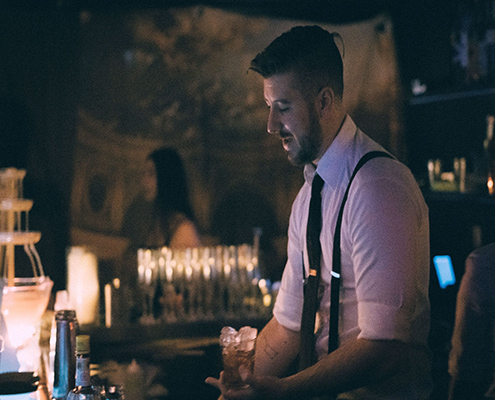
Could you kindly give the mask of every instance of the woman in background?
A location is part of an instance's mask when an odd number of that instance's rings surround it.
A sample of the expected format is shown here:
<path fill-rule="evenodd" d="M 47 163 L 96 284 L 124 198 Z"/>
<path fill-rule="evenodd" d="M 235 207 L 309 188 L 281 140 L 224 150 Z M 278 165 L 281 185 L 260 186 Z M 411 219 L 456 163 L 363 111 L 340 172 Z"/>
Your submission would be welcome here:
<path fill-rule="evenodd" d="M 122 235 L 129 239 L 132 252 L 142 247 L 160 247 L 165 246 L 173 248 L 184 248 L 201 246 L 201 242 L 188 194 L 188 188 L 186 175 L 182 160 L 178 153 L 172 148 L 163 147 L 152 152 L 146 160 L 145 171 L 142 182 L 143 191 L 130 206 L 126 213 L 122 229 Z"/>
<path fill-rule="evenodd" d="M 122 235 L 129 240 L 129 245 L 124 255 L 121 265 L 120 279 L 125 291 L 129 290 L 131 295 L 126 297 L 129 302 L 128 308 L 130 312 L 129 320 L 133 321 L 141 315 L 140 305 L 135 303 L 134 294 L 139 292 L 137 270 L 137 252 L 139 248 L 159 248 L 165 246 L 178 250 L 188 248 L 202 246 L 188 194 L 188 188 L 185 170 L 180 156 L 174 149 L 163 147 L 152 152 L 147 158 L 142 183 L 143 190 L 132 203 L 126 212 L 122 228 Z M 161 288 L 158 284 L 154 302 L 154 312 L 156 318 L 160 315 L 163 300 Z"/>

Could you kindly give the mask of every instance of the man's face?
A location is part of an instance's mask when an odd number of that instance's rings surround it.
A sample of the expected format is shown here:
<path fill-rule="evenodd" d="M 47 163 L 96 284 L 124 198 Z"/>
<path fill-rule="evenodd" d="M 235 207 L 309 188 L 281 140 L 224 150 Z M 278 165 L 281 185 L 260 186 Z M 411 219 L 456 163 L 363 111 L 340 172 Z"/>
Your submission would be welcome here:
<path fill-rule="evenodd" d="M 297 87 L 293 73 L 280 74 L 264 79 L 264 94 L 269 110 L 267 129 L 269 133 L 277 134 L 281 138 L 283 146 L 287 153 L 290 161 L 296 165 L 301 165 L 312 162 L 318 157 L 321 144 L 321 129 L 315 109 L 315 105 L 312 100 L 308 101 Z"/>

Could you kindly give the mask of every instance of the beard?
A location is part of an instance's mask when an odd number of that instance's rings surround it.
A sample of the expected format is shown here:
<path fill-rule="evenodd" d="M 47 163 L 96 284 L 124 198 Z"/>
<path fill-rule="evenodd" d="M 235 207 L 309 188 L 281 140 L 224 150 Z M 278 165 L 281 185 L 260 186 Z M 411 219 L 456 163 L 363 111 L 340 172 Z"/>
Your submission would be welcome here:
<path fill-rule="evenodd" d="M 321 128 L 315 115 L 311 115 L 309 128 L 307 132 L 299 137 L 297 148 L 292 151 L 288 151 L 288 159 L 293 165 L 300 166 L 310 163 L 317 159 L 321 148 L 322 140 Z M 288 136 L 294 136 L 289 134 Z"/>

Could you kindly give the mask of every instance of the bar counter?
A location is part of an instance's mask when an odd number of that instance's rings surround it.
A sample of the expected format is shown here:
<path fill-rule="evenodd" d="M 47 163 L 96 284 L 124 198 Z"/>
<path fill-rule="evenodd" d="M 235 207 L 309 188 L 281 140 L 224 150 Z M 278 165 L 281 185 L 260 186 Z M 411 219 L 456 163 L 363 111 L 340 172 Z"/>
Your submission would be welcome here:
<path fill-rule="evenodd" d="M 109 365 L 126 366 L 135 360 L 142 366 L 147 377 L 154 374 L 153 382 L 154 388 L 147 384 L 146 395 L 142 400 L 217 400 L 219 395 L 217 389 L 205 384 L 204 380 L 209 376 L 218 376 L 222 368 L 219 340 L 220 331 L 225 326 L 231 326 L 238 330 L 243 326 L 249 326 L 261 329 L 268 322 L 268 318 L 215 318 L 214 320 L 188 321 L 169 323 L 158 323 L 151 325 L 134 324 L 109 328 L 98 326 L 81 326 L 81 333 L 89 334 L 91 338 L 91 362 L 99 369 Z M 167 395 L 155 395 L 156 387 L 166 387 Z"/>
<path fill-rule="evenodd" d="M 95 363 L 110 359 L 124 359 L 138 355 L 142 355 L 143 350 L 159 347 L 168 351 L 173 354 L 175 350 L 179 352 L 185 348 L 192 349 L 199 347 L 206 345 L 217 345 L 221 329 L 225 326 L 231 326 L 238 330 L 243 326 L 249 326 L 261 329 L 268 321 L 268 317 L 256 317 L 252 318 L 216 318 L 211 320 L 183 321 L 167 323 L 158 322 L 154 324 L 145 325 L 141 324 L 133 324 L 117 326 L 109 328 L 102 326 L 81 326 L 81 333 L 90 335 L 91 339 L 92 359 Z"/>

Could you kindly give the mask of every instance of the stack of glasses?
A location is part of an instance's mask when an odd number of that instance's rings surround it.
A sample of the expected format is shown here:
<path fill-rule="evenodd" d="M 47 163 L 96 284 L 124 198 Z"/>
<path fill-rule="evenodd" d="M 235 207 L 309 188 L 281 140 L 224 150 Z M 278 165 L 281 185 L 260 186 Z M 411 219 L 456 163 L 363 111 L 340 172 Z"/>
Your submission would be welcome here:
<path fill-rule="evenodd" d="M 224 246 L 189 248 L 182 250 L 173 250 L 167 247 L 156 249 L 138 249 L 138 271 L 139 283 L 143 299 L 144 312 L 140 322 L 144 324 L 154 323 L 158 320 L 165 322 L 205 320 L 212 320 L 218 318 L 248 318 L 265 317 L 270 314 L 273 301 L 270 282 L 261 278 L 256 247 L 246 244 L 238 246 Z"/>

